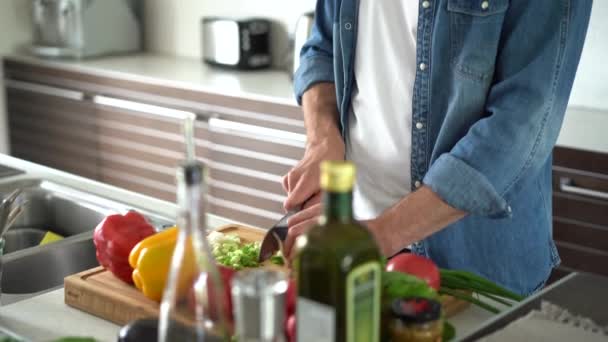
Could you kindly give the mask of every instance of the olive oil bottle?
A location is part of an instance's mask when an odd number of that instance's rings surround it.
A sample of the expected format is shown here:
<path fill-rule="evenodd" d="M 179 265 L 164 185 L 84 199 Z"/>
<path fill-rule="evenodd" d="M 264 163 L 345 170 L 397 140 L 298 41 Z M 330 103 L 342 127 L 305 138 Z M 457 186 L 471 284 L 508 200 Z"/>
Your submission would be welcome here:
<path fill-rule="evenodd" d="M 321 166 L 321 183 L 324 211 L 319 223 L 306 234 L 299 237 L 296 243 L 296 257 L 294 261 L 298 287 L 297 316 L 297 341 L 376 342 L 380 339 L 381 265 L 381 255 L 373 237 L 366 227 L 359 224 L 353 219 L 352 208 L 352 192 L 355 176 L 355 168 L 352 163 L 341 161 L 326 161 Z"/>

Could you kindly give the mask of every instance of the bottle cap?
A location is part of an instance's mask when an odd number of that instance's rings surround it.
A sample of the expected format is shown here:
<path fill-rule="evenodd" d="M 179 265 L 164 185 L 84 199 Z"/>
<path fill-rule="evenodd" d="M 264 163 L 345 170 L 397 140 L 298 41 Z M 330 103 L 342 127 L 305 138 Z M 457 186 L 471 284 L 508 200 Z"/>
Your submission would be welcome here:
<path fill-rule="evenodd" d="M 439 302 L 424 298 L 409 298 L 407 299 L 399 299 L 392 302 L 391 309 L 391 314 L 402 321 L 410 323 L 425 323 L 438 320 L 441 316 L 441 306 Z"/>
<path fill-rule="evenodd" d="M 320 185 L 323 190 L 333 192 L 347 192 L 352 190 L 355 178 L 355 167 L 353 163 L 346 161 L 323 161 L 320 166 L 321 170 Z"/>

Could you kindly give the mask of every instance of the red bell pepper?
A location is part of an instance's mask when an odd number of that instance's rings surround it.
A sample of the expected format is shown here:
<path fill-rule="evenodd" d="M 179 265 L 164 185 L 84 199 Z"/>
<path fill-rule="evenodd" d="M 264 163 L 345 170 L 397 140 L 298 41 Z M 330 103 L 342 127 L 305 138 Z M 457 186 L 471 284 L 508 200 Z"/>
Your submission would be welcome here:
<path fill-rule="evenodd" d="M 99 263 L 104 267 L 110 271 L 117 277 L 127 283 L 132 284 L 132 273 L 133 269 L 129 264 L 129 255 L 132 248 L 139 242 L 145 238 L 156 233 L 154 227 L 148 223 L 144 216 L 134 211 L 129 211 L 126 215 L 117 214 L 108 216 L 101 221 L 95 229 L 93 239 L 96 249 L 96 256 Z"/>

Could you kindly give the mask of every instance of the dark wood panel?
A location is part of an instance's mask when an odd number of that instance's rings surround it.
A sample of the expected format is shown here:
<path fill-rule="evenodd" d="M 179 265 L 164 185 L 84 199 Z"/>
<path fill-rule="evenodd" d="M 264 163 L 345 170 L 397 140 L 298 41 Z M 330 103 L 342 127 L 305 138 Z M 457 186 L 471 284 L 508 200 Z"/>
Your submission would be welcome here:
<path fill-rule="evenodd" d="M 108 170 L 108 172 L 112 172 L 116 171 L 131 174 L 136 177 L 146 180 L 149 180 L 166 184 L 170 186 L 175 186 L 175 169 L 170 174 L 163 170 L 155 170 L 154 164 L 150 167 L 146 167 L 146 165 L 139 165 L 138 161 L 133 161 L 130 163 L 126 163 L 123 161 L 117 161 L 116 158 L 111 159 L 107 158 L 100 158 L 99 164 L 102 170 Z"/>
<path fill-rule="evenodd" d="M 216 180 L 225 182 L 244 186 L 263 191 L 281 195 L 284 195 L 285 193 L 279 181 L 274 181 L 252 177 L 228 171 L 226 171 L 215 168 L 212 166 L 210 169 L 210 177 Z"/>
<path fill-rule="evenodd" d="M 175 202 L 176 198 L 175 192 L 173 192 L 144 185 L 137 182 L 131 179 L 127 179 L 118 173 L 108 172 L 104 172 L 100 180 L 103 182 L 119 187 L 139 193 L 155 198 L 171 202 Z"/>
<path fill-rule="evenodd" d="M 62 142 L 66 144 L 71 144 L 85 148 L 96 149 L 97 145 L 95 130 L 89 127 L 84 127 L 78 124 L 74 125 L 70 122 L 52 122 L 48 120 L 28 117 L 27 115 L 20 116 L 11 118 L 11 129 L 15 131 L 14 137 L 19 131 L 19 134 L 25 134 L 35 138 L 39 143 L 44 144 L 48 142 Z"/>
<path fill-rule="evenodd" d="M 118 154 L 126 157 L 171 167 L 176 167 L 183 158 L 183 154 L 173 151 L 161 148 L 162 147 L 149 146 L 141 144 L 135 144 L 127 140 L 113 138 L 102 136 L 99 142 L 99 149 L 101 153 Z"/>
<path fill-rule="evenodd" d="M 98 133 L 100 137 L 105 137 L 109 139 L 119 139 L 145 145 L 152 147 L 160 148 L 178 153 L 185 154 L 185 145 L 183 139 L 179 140 L 173 135 L 168 135 L 161 131 L 155 130 L 151 130 L 134 127 L 130 130 L 116 126 L 110 127 L 112 125 L 105 125 L 101 124 L 98 129 Z"/>
<path fill-rule="evenodd" d="M 259 216 L 228 208 L 210 203 L 208 206 L 209 213 L 232 220 L 243 223 L 247 225 L 253 226 L 261 228 L 267 229 L 277 222 L 274 220 Z"/>
<path fill-rule="evenodd" d="M 304 146 L 293 146 L 270 141 L 266 141 L 258 139 L 230 134 L 228 133 L 211 131 L 210 138 L 215 144 L 239 148 L 241 149 L 264 153 L 291 159 L 298 161 L 304 156 Z"/>
<path fill-rule="evenodd" d="M 586 247 L 602 250 L 608 252 L 608 228 L 576 221 L 573 221 L 556 218 L 553 223 L 553 231 L 554 239 L 557 241 L 567 242 Z"/>
<path fill-rule="evenodd" d="M 82 101 L 44 94 L 6 87 L 7 103 L 17 105 L 23 106 L 30 109 L 35 108 L 40 108 L 53 111 L 58 113 L 67 112 L 83 116 L 92 111 L 93 107 L 92 103 L 86 101 Z"/>
<path fill-rule="evenodd" d="M 549 285 L 555 282 L 572 273 L 572 270 L 561 266 L 553 270 L 548 280 L 546 285 Z"/>
<path fill-rule="evenodd" d="M 229 153 L 225 153 L 217 151 L 211 151 L 210 158 L 215 162 L 232 165 L 281 176 L 285 175 L 294 165 L 285 165 L 265 160 L 257 159 L 257 156 L 249 157 L 241 155 L 237 155 Z"/>
<path fill-rule="evenodd" d="M 608 174 L 600 174 L 554 166 L 553 171 L 553 189 L 558 192 L 562 192 L 560 187 L 562 181 L 567 180 L 569 185 L 589 190 L 598 191 L 608 193 Z"/>
<path fill-rule="evenodd" d="M 131 111 L 117 109 L 109 106 L 97 105 L 96 117 L 100 120 L 115 121 L 133 125 L 175 134 L 183 137 L 182 128 L 181 123 L 177 120 L 170 119 L 159 116 Z"/>
<path fill-rule="evenodd" d="M 574 220 L 608 227 L 608 201 L 596 200 L 580 196 L 561 194 L 563 193 L 554 193 L 553 198 L 553 214 L 554 218 Z"/>
<path fill-rule="evenodd" d="M 561 242 L 556 242 L 563 266 L 577 271 L 581 271 L 600 274 L 604 275 L 608 275 L 608 252 L 605 252 Z"/>
<path fill-rule="evenodd" d="M 273 212 L 281 215 L 284 214 L 283 209 L 282 203 L 275 200 L 272 200 L 251 195 L 240 192 L 233 191 L 212 185 L 209 188 L 210 194 L 214 197 L 231 201 L 235 202 L 252 207 Z"/>
<path fill-rule="evenodd" d="M 553 160 L 553 165 L 572 169 L 576 169 L 599 174 L 608 175 L 608 154 L 605 154 L 576 149 L 561 147 L 557 147 L 554 149 Z"/>
<path fill-rule="evenodd" d="M 95 160 L 87 159 L 87 155 L 78 155 L 62 153 L 51 148 L 42 149 L 28 144 L 24 144 L 17 140 L 12 147 L 12 155 L 16 157 L 63 171 L 91 179 L 99 180 L 99 170 Z"/>

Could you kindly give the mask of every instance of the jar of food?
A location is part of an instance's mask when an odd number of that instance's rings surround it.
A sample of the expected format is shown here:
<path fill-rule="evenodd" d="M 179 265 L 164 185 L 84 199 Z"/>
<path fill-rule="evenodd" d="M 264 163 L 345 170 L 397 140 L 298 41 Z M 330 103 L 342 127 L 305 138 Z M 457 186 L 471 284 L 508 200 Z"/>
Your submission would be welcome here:
<path fill-rule="evenodd" d="M 396 300 L 391 304 L 389 329 L 390 331 L 390 340 L 393 342 L 437 342 L 442 341 L 444 322 L 441 315 L 441 306 L 439 302 L 433 300 L 422 298 L 410 298 Z"/>

